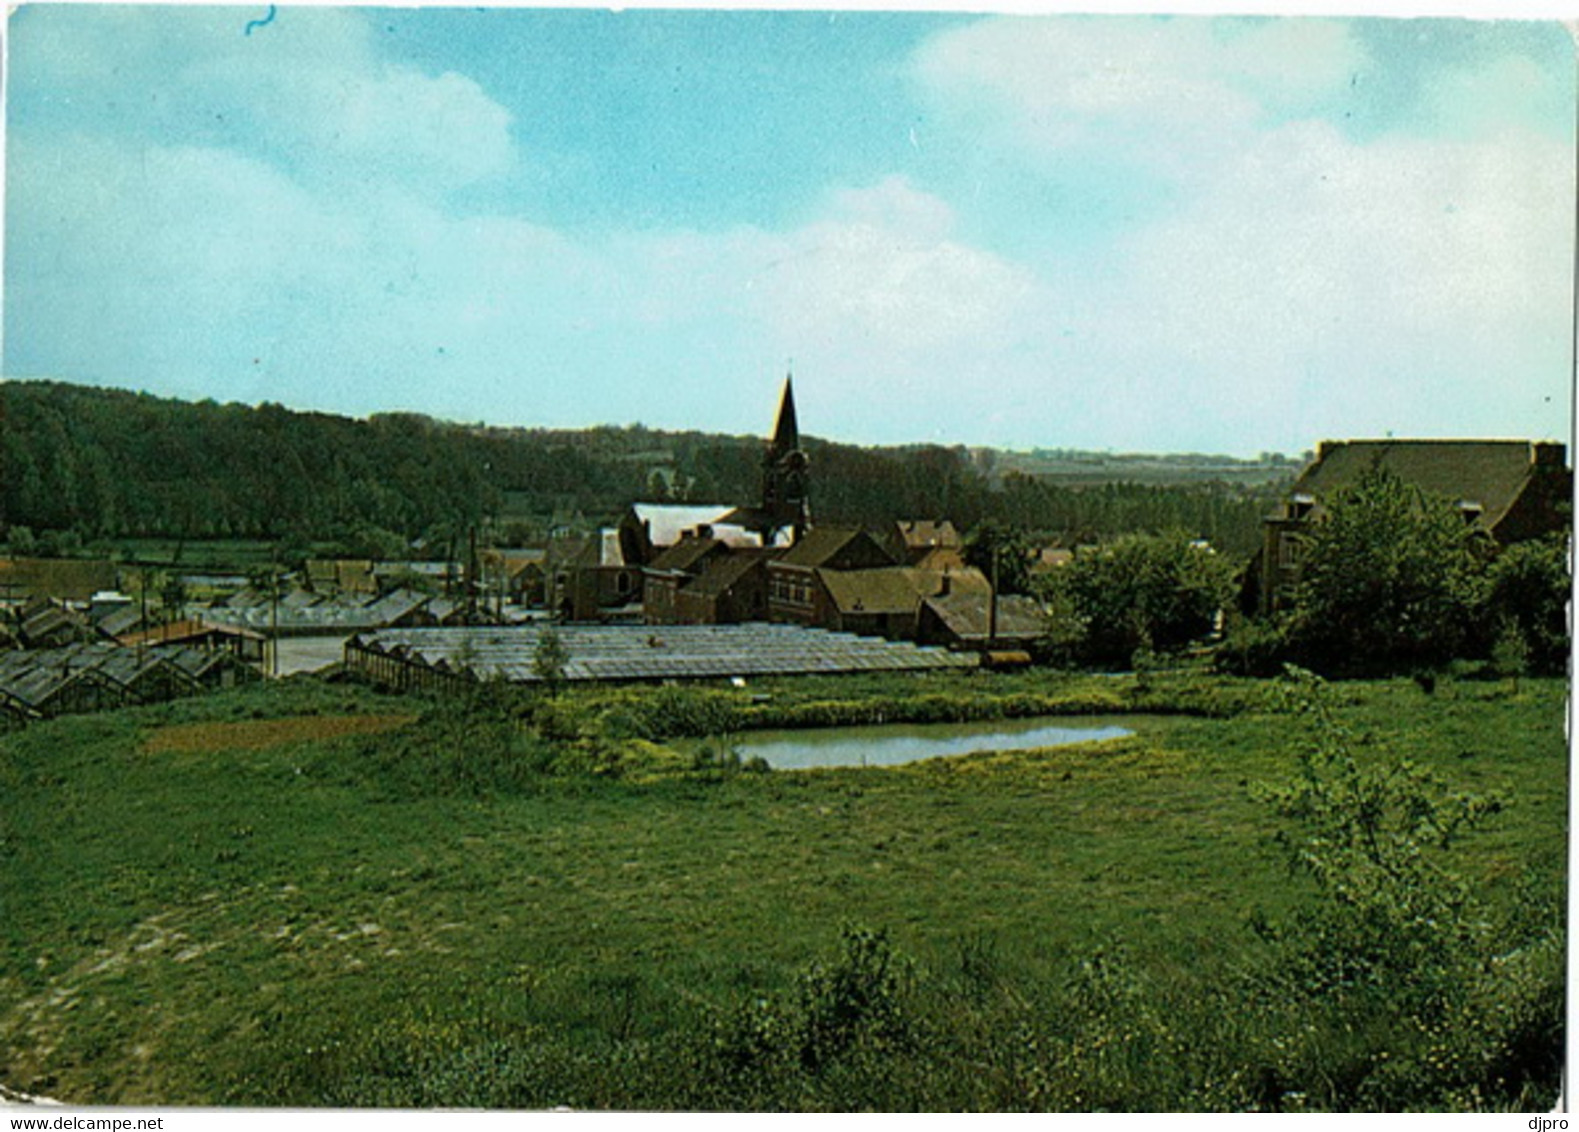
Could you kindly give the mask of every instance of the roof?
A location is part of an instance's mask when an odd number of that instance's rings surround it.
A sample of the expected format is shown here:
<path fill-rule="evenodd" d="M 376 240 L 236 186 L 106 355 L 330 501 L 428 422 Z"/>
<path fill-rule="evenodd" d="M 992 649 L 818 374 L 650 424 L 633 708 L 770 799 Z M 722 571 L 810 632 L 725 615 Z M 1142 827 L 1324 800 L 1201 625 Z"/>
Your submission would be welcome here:
<path fill-rule="evenodd" d="M 136 605 L 115 609 L 97 620 L 96 625 L 100 632 L 112 637 L 116 637 L 134 630 L 144 621 L 144 612 Z"/>
<path fill-rule="evenodd" d="M 685 533 L 705 525 L 716 525 L 724 522 L 735 508 L 722 505 L 677 505 L 638 503 L 631 505 L 630 513 L 645 532 L 650 545 L 656 548 L 671 546 L 679 542 Z"/>
<path fill-rule="evenodd" d="M 1490 529 L 1507 513 L 1529 480 L 1537 458 L 1537 444 L 1523 440 L 1384 440 L 1323 441 L 1317 461 L 1303 472 L 1289 493 L 1311 495 L 1318 501 L 1357 481 L 1364 471 L 1376 464 L 1405 482 L 1430 494 L 1481 507 L 1483 524 Z"/>
<path fill-rule="evenodd" d="M 689 571 L 696 567 L 710 554 L 725 545 L 719 540 L 714 538 L 685 537 L 675 544 L 664 549 L 649 564 L 650 569 L 663 570 Z"/>
<path fill-rule="evenodd" d="M 964 544 L 952 521 L 946 520 L 900 520 L 895 524 L 908 550 L 943 547 L 958 548 Z"/>
<path fill-rule="evenodd" d="M 988 633 L 988 603 L 986 594 L 955 591 L 947 595 L 927 598 L 925 604 L 959 641 L 985 641 Z M 1039 637 L 1047 631 L 1050 621 L 1042 607 L 1032 598 L 1021 595 L 1004 595 L 997 599 L 997 636 L 1011 638 Z"/>
<path fill-rule="evenodd" d="M 915 610 L 924 596 L 935 588 L 939 581 L 936 575 L 908 567 L 888 567 L 882 568 L 844 571 L 836 570 L 820 570 L 819 574 L 836 608 L 842 613 L 864 613 L 868 614 L 907 613 Z"/>
<path fill-rule="evenodd" d="M 799 448 L 798 422 L 793 395 L 792 379 L 787 376 L 783 388 L 780 407 L 771 441 L 771 450 L 776 453 L 786 453 Z"/>
<path fill-rule="evenodd" d="M 864 534 L 860 527 L 848 527 L 819 526 L 808 532 L 776 560 L 786 565 L 808 567 L 819 567 L 826 563 L 852 542 Z"/>
<path fill-rule="evenodd" d="M 686 586 L 686 593 L 703 597 L 719 597 L 766 560 L 761 553 L 737 552 L 710 560 L 696 580 Z"/>
<path fill-rule="evenodd" d="M 177 642 L 218 634 L 223 636 L 257 640 L 263 639 L 260 633 L 230 624 L 221 624 L 200 619 L 187 619 L 126 634 L 117 638 L 123 646 Z"/>
<path fill-rule="evenodd" d="M 347 644 L 347 663 L 354 668 L 359 651 L 381 654 L 398 653 L 410 662 L 437 669 L 442 662 L 451 670 L 468 668 L 481 678 L 497 677 L 512 682 L 538 682 L 533 660 L 544 633 L 552 630 L 569 655 L 563 672 L 567 680 L 646 680 L 975 667 L 977 657 L 901 642 L 780 624 L 749 623 L 737 625 L 623 626 L 564 625 L 386 630 L 359 636 Z"/>

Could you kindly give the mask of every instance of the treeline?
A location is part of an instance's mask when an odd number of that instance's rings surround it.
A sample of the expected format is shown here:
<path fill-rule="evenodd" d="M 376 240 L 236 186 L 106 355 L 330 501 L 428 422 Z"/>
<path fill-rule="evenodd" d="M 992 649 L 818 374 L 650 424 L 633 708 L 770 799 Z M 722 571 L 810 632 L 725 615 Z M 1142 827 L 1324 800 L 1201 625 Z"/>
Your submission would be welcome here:
<path fill-rule="evenodd" d="M 726 503 L 753 501 L 760 492 L 761 439 L 630 427 L 571 430 L 500 429 L 440 422 L 415 414 L 389 413 L 362 420 L 282 408 L 182 401 L 47 381 L 0 385 L 1 527 L 72 534 L 82 542 L 137 537 L 392 542 L 490 520 L 528 530 L 565 518 L 608 523 L 632 500 Z M 994 480 L 965 447 L 868 448 L 807 440 L 813 467 L 813 517 L 824 523 L 880 523 L 899 518 L 949 518 L 966 531 L 991 518 L 1046 538 L 1092 542 L 1135 531 L 1183 530 L 1236 555 L 1253 550 L 1269 494 L 1225 484 L 1060 486 L 1017 473 Z"/>

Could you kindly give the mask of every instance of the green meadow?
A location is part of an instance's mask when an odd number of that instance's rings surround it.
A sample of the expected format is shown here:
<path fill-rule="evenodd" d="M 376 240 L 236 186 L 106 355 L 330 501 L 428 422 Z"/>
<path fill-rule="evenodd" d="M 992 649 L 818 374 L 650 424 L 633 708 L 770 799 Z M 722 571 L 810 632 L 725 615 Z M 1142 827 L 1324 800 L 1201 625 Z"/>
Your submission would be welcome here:
<path fill-rule="evenodd" d="M 1567 771 L 1564 681 L 1339 682 L 1302 694 L 1285 684 L 1176 672 L 1110 678 L 1038 673 L 788 680 L 744 689 L 568 689 L 531 698 L 485 687 L 469 702 L 428 701 L 301 679 L 177 703 L 38 724 L 0 741 L 0 1083 L 74 1103 L 685 1108 L 1163 1109 L 1536 1108 L 1551 1104 L 1560 1064 Z M 729 738 L 747 728 L 1044 713 L 1138 715 L 1133 737 L 1015 754 L 989 752 L 886 769 L 770 771 L 739 764 Z M 1339 748 L 1361 792 L 1345 796 L 1389 841 L 1380 873 L 1356 857 L 1332 866 L 1332 839 L 1267 792 L 1301 781 L 1301 754 Z M 1426 797 L 1475 796 L 1477 822 L 1450 839 L 1418 818 Z M 1290 865 L 1316 853 L 1326 873 Z"/>

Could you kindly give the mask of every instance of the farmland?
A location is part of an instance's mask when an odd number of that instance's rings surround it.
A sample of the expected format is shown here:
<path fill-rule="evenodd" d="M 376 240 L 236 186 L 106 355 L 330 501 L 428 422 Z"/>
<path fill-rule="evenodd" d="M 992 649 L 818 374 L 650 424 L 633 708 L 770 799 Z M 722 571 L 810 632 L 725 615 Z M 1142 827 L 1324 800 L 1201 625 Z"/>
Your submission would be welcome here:
<path fill-rule="evenodd" d="M 1040 673 L 782 680 L 745 690 L 596 688 L 527 700 L 484 688 L 471 703 L 428 702 L 306 680 L 32 727 L 0 745 L 0 971 L 0 1082 L 80 1103 L 578 1106 L 632 1108 L 1057 1108 L 1538 1107 L 1549 1103 L 1559 1051 L 1566 761 L 1563 682 L 1444 679 L 1430 692 L 1407 680 L 1322 687 L 1328 730 L 1362 768 L 1416 764 L 1449 790 L 1502 802 L 1438 856 L 1444 892 L 1464 880 L 1464 933 L 1429 937 L 1419 986 L 1385 989 L 1357 981 L 1317 1000 L 1287 989 L 1311 958 L 1292 928 L 1340 942 L 1353 923 L 1323 911 L 1321 886 L 1291 869 L 1277 833 L 1296 830 L 1265 790 L 1296 780 L 1317 728 L 1294 688 L 1180 671 L 1135 679 Z M 682 754 L 673 737 L 752 726 L 1117 710 L 1143 716 L 1132 738 L 1011 755 L 987 753 L 888 769 L 751 773 L 730 760 L 727 734 L 701 754 Z M 1483 1028 L 1462 1039 L 1461 1015 Z"/>

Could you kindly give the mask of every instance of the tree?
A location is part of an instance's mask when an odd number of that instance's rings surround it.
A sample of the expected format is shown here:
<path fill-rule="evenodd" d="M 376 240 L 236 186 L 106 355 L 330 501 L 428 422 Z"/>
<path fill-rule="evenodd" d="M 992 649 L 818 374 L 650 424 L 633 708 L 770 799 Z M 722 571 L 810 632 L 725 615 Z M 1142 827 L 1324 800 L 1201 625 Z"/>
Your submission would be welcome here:
<path fill-rule="evenodd" d="M 1537 671 L 1562 672 L 1570 654 L 1567 608 L 1571 590 L 1567 535 L 1560 534 L 1507 547 L 1489 566 L 1481 624 L 1503 634 L 1512 626 L 1528 645 L 1528 661 Z"/>
<path fill-rule="evenodd" d="M 1458 655 L 1474 635 L 1483 569 L 1489 549 L 1487 537 L 1466 523 L 1452 501 L 1423 494 L 1378 465 L 1330 499 L 1326 513 L 1313 523 L 1303 551 L 1304 563 L 1295 595 L 1291 647 L 1299 660 L 1322 671 L 1360 671 L 1433 666 Z"/>
<path fill-rule="evenodd" d="M 1126 662 L 1139 650 L 1173 651 L 1209 633 L 1232 594 L 1231 568 L 1222 557 L 1179 533 L 1164 535 L 1127 535 L 1104 547 L 1078 551 L 1072 561 L 1055 576 L 1056 595 L 1066 598 L 1074 615 L 1085 624 L 1080 651 L 1089 661 Z"/>
<path fill-rule="evenodd" d="M 967 539 L 963 554 L 966 563 L 982 571 L 989 579 L 996 578 L 997 592 L 1005 595 L 1029 593 L 1031 588 L 1031 544 L 1024 532 L 1014 527 L 989 519 L 982 523 Z"/>
<path fill-rule="evenodd" d="M 568 650 L 557 632 L 551 628 L 544 631 L 534 651 L 532 666 L 533 674 L 552 688 L 556 686 L 565 679 L 567 665 L 570 659 Z"/>

